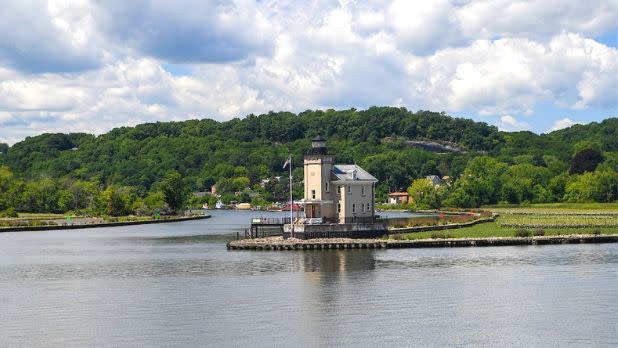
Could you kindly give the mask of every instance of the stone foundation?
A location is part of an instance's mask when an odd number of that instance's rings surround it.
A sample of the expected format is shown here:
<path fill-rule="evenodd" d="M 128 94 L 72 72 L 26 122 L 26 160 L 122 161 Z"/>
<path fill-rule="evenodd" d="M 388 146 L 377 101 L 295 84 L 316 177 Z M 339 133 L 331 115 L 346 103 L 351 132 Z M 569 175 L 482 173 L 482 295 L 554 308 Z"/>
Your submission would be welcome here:
<path fill-rule="evenodd" d="M 284 230 L 283 234 L 284 238 L 288 238 L 292 237 L 299 239 L 333 238 L 378 238 L 387 234 L 387 225 L 383 223 L 358 223 L 334 224 L 295 224 L 294 227 L 293 236 L 290 230 L 290 224 L 284 225 Z"/>

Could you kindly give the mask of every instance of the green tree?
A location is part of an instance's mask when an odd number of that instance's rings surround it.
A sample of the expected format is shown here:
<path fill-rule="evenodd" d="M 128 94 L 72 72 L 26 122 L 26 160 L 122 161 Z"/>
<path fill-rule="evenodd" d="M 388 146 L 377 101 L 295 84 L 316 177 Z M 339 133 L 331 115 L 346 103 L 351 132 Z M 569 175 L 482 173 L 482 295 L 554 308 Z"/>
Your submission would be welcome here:
<path fill-rule="evenodd" d="M 0 166 L 0 211 L 7 209 L 9 206 L 10 197 L 9 196 L 9 191 L 12 186 L 14 182 L 14 178 L 13 174 L 8 167 Z"/>
<path fill-rule="evenodd" d="M 100 193 L 99 201 L 100 211 L 109 216 L 121 216 L 131 214 L 131 210 L 134 199 L 127 188 L 112 186 L 110 186 Z"/>
<path fill-rule="evenodd" d="M 439 187 L 434 186 L 429 179 L 418 179 L 413 181 L 409 188 L 407 190 L 411 198 L 413 205 L 420 209 L 436 209 L 441 207 L 442 195 L 443 190 Z"/>
<path fill-rule="evenodd" d="M 549 201 L 553 202 L 557 202 L 562 201 L 565 194 L 565 190 L 566 186 L 569 181 L 569 177 L 566 172 L 558 175 L 551 178 L 547 186 L 548 196 L 549 194 Z"/>
<path fill-rule="evenodd" d="M 208 201 L 207 201 L 209 209 L 215 208 L 218 201 L 218 198 L 214 195 L 208 195 Z"/>
<path fill-rule="evenodd" d="M 452 193 L 449 196 L 445 203 L 450 206 L 467 207 L 476 207 L 487 204 L 494 204 L 498 202 L 501 196 L 502 190 L 500 177 L 507 167 L 507 165 L 489 157 L 484 156 L 482 157 L 477 157 L 469 161 L 467 166 L 462 175 L 456 183 Z"/>
<path fill-rule="evenodd" d="M 569 171 L 569 174 L 581 174 L 585 172 L 592 172 L 596 169 L 597 165 L 603 161 L 603 157 L 600 151 L 596 149 L 587 148 L 580 151 L 576 153 L 573 157 Z"/>
<path fill-rule="evenodd" d="M 573 178 L 574 180 L 566 185 L 564 201 L 572 202 L 614 202 L 618 197 L 618 173 L 611 171 L 597 171 L 595 172 L 586 172 Z"/>
<path fill-rule="evenodd" d="M 58 196 L 58 202 L 57 204 L 61 212 L 66 212 L 70 210 L 73 209 L 74 205 L 73 200 L 73 196 L 69 190 L 63 189 L 59 191 Z"/>
<path fill-rule="evenodd" d="M 156 192 L 149 192 L 147 196 L 144 200 L 144 203 L 146 207 L 152 211 L 163 210 L 166 206 L 165 196 L 163 192 L 159 191 L 154 191 Z"/>
<path fill-rule="evenodd" d="M 167 174 L 164 180 L 162 181 L 160 186 L 162 191 L 165 198 L 165 201 L 169 206 L 172 211 L 176 213 L 180 211 L 184 207 L 187 197 L 187 191 L 183 182 L 180 173 L 174 171 Z"/>
<path fill-rule="evenodd" d="M 547 184 L 551 176 L 549 168 L 536 166 L 528 163 L 522 163 L 508 167 L 501 177 L 502 189 L 501 199 L 510 203 L 515 204 L 523 202 L 546 202 L 549 198 L 547 192 L 544 188 Z"/>
<path fill-rule="evenodd" d="M 236 177 L 232 179 L 232 186 L 234 191 L 240 191 L 248 187 L 250 183 L 250 180 L 246 177 Z"/>

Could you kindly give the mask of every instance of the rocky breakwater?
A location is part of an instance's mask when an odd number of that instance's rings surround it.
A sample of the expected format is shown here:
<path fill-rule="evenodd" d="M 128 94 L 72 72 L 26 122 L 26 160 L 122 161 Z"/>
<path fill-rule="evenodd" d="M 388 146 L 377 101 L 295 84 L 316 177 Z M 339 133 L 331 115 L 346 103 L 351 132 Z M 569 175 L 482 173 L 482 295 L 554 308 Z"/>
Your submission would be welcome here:
<path fill-rule="evenodd" d="M 387 240 L 375 239 L 330 238 L 309 239 L 305 240 L 303 239 L 289 238 L 285 239 L 280 237 L 272 237 L 251 239 L 247 239 L 232 241 L 227 244 L 228 250 L 313 250 L 336 249 L 356 249 L 383 248 L 387 248 Z"/>
<path fill-rule="evenodd" d="M 363 239 L 339 238 L 328 238 L 303 240 L 294 238 L 272 237 L 231 241 L 227 245 L 228 250 L 319 250 L 330 249 L 407 248 L 452 247 L 512 246 L 519 245 L 579 244 L 584 243 L 618 243 L 618 234 L 611 235 L 575 235 L 553 236 L 525 237 L 466 238 L 431 239 L 411 240 Z"/>

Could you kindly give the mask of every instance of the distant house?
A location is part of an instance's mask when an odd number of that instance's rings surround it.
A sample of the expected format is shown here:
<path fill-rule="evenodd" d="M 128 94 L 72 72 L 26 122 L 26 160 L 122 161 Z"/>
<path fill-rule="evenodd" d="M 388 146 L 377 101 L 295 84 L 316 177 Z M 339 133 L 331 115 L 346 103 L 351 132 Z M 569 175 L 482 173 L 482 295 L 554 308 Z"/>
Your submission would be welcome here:
<path fill-rule="evenodd" d="M 281 178 L 281 176 L 275 176 L 271 178 L 261 179 L 260 181 L 260 185 L 263 189 L 264 188 L 272 181 L 273 182 L 279 182 Z"/>
<path fill-rule="evenodd" d="M 448 186 L 452 185 L 451 184 L 451 181 L 450 176 L 443 176 L 442 179 L 444 183 Z"/>
<path fill-rule="evenodd" d="M 391 204 L 406 204 L 410 202 L 410 197 L 408 193 L 406 192 L 392 192 L 388 194 L 388 203 Z"/>
<path fill-rule="evenodd" d="M 440 186 L 444 184 L 444 182 L 439 176 L 435 175 L 426 176 L 426 179 L 430 180 L 433 185 L 437 187 L 438 186 Z"/>

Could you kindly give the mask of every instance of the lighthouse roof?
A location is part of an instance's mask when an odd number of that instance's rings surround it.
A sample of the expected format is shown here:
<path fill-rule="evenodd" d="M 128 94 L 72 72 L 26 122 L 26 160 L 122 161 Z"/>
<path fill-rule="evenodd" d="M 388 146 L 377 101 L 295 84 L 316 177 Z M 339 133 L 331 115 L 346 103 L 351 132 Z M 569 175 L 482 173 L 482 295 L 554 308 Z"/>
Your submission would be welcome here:
<path fill-rule="evenodd" d="M 332 170 L 332 174 L 336 177 L 336 180 L 343 181 L 366 181 L 377 182 L 378 180 L 373 176 L 359 166 L 354 164 L 355 165 L 334 165 Z"/>

